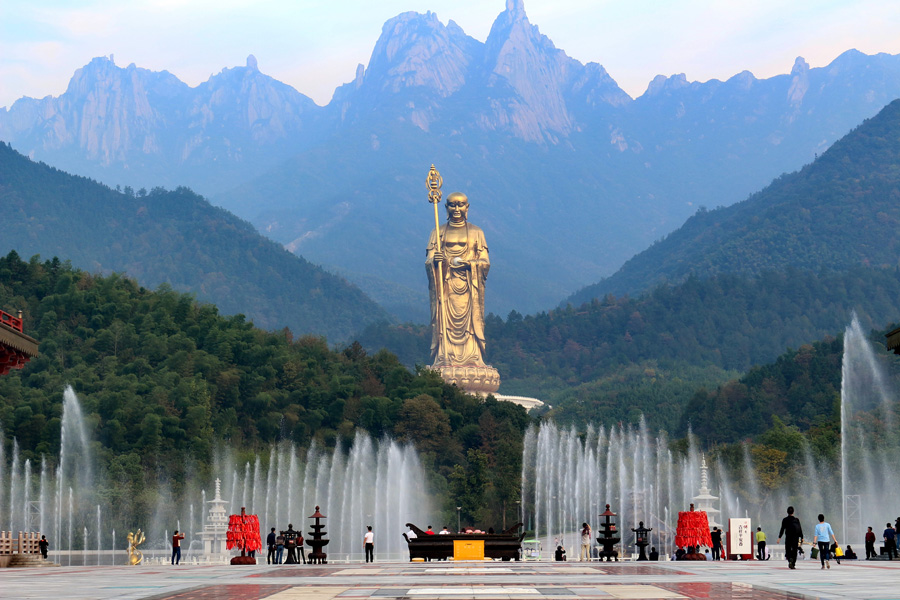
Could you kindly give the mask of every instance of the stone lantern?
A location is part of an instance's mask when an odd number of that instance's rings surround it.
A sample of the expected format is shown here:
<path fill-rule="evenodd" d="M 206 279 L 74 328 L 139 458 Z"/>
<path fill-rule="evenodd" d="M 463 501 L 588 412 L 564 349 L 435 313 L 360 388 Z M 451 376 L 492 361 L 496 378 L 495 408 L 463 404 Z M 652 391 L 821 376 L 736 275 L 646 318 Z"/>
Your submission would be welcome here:
<path fill-rule="evenodd" d="M 653 528 L 646 528 L 643 521 L 640 521 L 638 528 L 632 530 L 635 534 L 635 546 L 637 546 L 639 550 L 639 554 L 638 561 L 647 561 L 648 559 L 645 553 L 646 546 L 649 545 L 649 533 Z"/>

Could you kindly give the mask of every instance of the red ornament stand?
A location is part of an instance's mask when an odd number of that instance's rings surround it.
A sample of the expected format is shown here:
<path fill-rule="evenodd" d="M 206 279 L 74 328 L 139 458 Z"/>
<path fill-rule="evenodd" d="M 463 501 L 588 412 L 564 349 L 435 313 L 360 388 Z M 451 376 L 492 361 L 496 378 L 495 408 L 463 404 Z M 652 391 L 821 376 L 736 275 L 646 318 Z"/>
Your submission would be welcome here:
<path fill-rule="evenodd" d="M 676 546 L 686 548 L 693 545 L 696 553 L 701 546 L 710 547 L 712 546 L 709 524 L 707 515 L 705 511 L 695 511 L 692 503 L 690 511 L 686 511 L 679 512 L 675 541 Z"/>
<path fill-rule="evenodd" d="M 258 515 L 247 515 L 242 507 L 240 515 L 230 515 L 228 529 L 226 535 L 226 547 L 229 551 L 234 548 L 241 550 L 241 555 L 231 559 L 231 565 L 256 565 L 256 558 L 246 555 L 251 552 L 261 551 L 261 540 Z"/>

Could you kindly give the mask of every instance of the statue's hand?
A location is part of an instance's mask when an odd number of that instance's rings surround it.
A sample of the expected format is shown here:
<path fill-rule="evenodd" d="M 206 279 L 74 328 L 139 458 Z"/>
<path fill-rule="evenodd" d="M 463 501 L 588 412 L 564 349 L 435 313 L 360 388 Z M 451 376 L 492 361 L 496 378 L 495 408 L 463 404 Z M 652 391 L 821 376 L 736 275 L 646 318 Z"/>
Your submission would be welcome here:
<path fill-rule="evenodd" d="M 451 261 L 451 266 L 455 268 L 459 268 L 463 269 L 470 268 L 470 261 L 465 260 L 455 257 Z"/>
<path fill-rule="evenodd" d="M 439 251 L 435 251 L 433 255 L 433 260 L 434 264 L 437 264 L 443 262 L 444 258 L 444 256 L 443 252 Z"/>

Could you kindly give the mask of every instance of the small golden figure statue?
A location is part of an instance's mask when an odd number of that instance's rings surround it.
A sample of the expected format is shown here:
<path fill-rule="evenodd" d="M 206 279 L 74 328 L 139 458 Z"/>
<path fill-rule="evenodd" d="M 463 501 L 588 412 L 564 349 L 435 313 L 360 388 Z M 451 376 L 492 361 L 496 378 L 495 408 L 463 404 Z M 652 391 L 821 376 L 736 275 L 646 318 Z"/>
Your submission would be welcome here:
<path fill-rule="evenodd" d="M 435 228 L 430 236 L 426 252 L 426 271 L 428 276 L 431 305 L 432 338 L 431 351 L 434 369 L 439 370 L 443 379 L 460 387 L 470 393 L 483 396 L 497 391 L 500 382 L 497 370 L 484 363 L 485 338 L 484 331 L 484 304 L 486 279 L 490 268 L 488 249 L 482 229 L 469 223 L 467 217 L 469 205 L 467 197 L 459 192 L 450 194 L 446 199 L 447 223 L 440 225 L 437 206 L 441 199 L 442 178 L 433 164 L 426 180 L 429 200 L 434 206 Z"/>
<path fill-rule="evenodd" d="M 129 565 L 137 565 L 141 563 L 143 559 L 143 555 L 141 551 L 136 548 L 145 541 L 145 535 L 139 528 L 136 533 L 130 531 L 127 536 L 127 540 L 129 544 L 127 550 L 129 557 Z"/>

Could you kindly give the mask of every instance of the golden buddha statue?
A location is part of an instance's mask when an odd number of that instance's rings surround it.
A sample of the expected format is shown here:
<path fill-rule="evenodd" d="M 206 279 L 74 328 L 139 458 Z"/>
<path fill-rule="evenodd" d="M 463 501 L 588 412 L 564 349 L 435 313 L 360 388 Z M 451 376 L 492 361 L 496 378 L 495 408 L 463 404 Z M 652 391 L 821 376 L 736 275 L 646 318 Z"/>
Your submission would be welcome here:
<path fill-rule="evenodd" d="M 484 329 L 484 312 L 485 286 L 490 266 L 488 249 L 482 229 L 468 222 L 468 200 L 466 195 L 457 192 L 449 195 L 446 200 L 447 222 L 431 232 L 426 252 L 426 271 L 428 276 L 431 306 L 432 341 L 431 350 L 433 365 L 447 382 L 455 383 L 468 392 L 480 395 L 496 392 L 500 382 L 496 369 L 484 363 L 485 338 Z"/>

